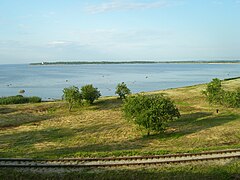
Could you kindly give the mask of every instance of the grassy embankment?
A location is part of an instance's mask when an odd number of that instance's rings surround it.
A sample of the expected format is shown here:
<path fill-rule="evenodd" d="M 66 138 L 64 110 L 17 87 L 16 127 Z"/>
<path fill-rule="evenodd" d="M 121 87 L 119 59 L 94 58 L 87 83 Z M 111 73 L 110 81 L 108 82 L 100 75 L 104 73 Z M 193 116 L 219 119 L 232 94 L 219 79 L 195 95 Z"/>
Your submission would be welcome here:
<path fill-rule="evenodd" d="M 98 156 L 111 156 L 145 154 L 157 154 L 183 152 L 193 152 L 207 150 L 233 148 L 240 148 L 240 110 L 222 107 L 208 104 L 201 92 L 207 85 L 192 86 L 148 93 L 164 93 L 173 99 L 178 107 L 182 115 L 178 121 L 171 123 L 165 133 L 159 134 L 154 134 L 150 136 L 145 136 L 146 132 L 140 131 L 137 126 L 125 120 L 121 111 L 121 101 L 115 97 L 104 97 L 97 101 L 93 106 L 74 108 L 70 114 L 64 101 L 35 104 L 13 105 L 5 105 L 0 106 L 0 157 L 19 157 L 48 158 L 67 157 Z M 229 90 L 239 87 L 240 79 L 235 79 L 223 82 L 223 87 Z M 216 114 L 216 108 L 220 110 Z"/>

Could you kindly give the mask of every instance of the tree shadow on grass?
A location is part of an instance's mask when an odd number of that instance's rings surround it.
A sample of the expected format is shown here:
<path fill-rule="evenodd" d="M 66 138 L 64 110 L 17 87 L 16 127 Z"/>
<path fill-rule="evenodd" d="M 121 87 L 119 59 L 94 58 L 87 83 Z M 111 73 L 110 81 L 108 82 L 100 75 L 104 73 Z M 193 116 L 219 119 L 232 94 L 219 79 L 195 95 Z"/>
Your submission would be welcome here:
<path fill-rule="evenodd" d="M 5 107 L 0 107 L 0 115 L 3 114 L 7 114 L 12 113 L 18 111 L 16 109 Z"/>
<path fill-rule="evenodd" d="M 127 151 L 129 155 L 131 153 L 128 151 L 134 151 L 139 150 L 147 146 L 149 144 L 139 143 L 132 143 L 132 141 L 123 141 L 125 142 L 113 143 L 106 143 L 108 142 L 103 143 L 99 143 L 91 144 L 80 146 L 71 147 L 57 148 L 53 150 L 44 151 L 41 153 L 45 156 L 50 157 L 71 157 L 75 156 L 75 157 L 80 155 L 80 156 L 84 154 L 84 156 L 94 156 L 97 152 L 97 156 L 99 156 L 99 153 L 104 155 L 105 154 L 107 153 L 109 157 L 109 154 L 125 154 L 123 153 Z"/>
<path fill-rule="evenodd" d="M 81 132 L 87 134 L 89 134 L 99 132 L 106 132 L 119 128 L 121 128 L 121 124 L 114 124 L 106 123 L 104 124 L 96 124 L 88 126 L 81 127 L 77 128 L 75 128 L 72 130 L 76 133 Z"/>
<path fill-rule="evenodd" d="M 185 114 L 181 115 L 181 118 L 177 121 L 182 121 L 184 122 L 191 121 L 201 118 L 209 117 L 210 116 L 214 114 L 211 112 L 196 112 L 194 113 Z"/>
<path fill-rule="evenodd" d="M 44 114 L 42 115 L 37 115 L 30 113 L 15 113 L 13 114 L 8 114 L 0 116 L 0 129 L 3 129 L 17 127 L 26 124 L 31 123 L 35 123 L 36 126 L 39 122 L 50 119 L 53 116 Z"/>
<path fill-rule="evenodd" d="M 75 156 L 76 154 L 93 153 L 109 153 L 121 151 L 132 151 L 141 150 L 149 146 L 152 142 L 152 140 L 164 140 L 182 137 L 182 136 L 194 133 L 210 128 L 220 126 L 226 123 L 237 120 L 240 117 L 237 115 L 229 114 L 214 116 L 210 113 L 204 112 L 200 112 L 189 115 L 185 115 L 178 121 L 174 122 L 169 126 L 175 130 L 159 134 L 154 134 L 150 136 L 145 136 L 133 139 L 128 139 L 124 141 L 118 142 L 106 142 L 89 143 L 85 145 L 81 145 L 72 147 L 66 147 L 58 148 L 46 151 L 42 151 L 40 156 L 56 157 L 67 156 Z M 9 144 L 8 147 L 11 148 L 24 148 L 24 146 L 33 146 L 38 143 L 45 142 L 53 142 L 58 141 L 65 140 L 74 136 L 76 132 L 82 131 L 88 133 L 93 133 L 99 131 L 109 131 L 121 125 L 112 125 L 108 124 L 102 125 L 103 124 L 96 125 L 92 125 L 86 128 L 75 129 L 59 128 L 50 128 L 38 131 L 31 131 L 16 133 L 5 135 L 0 136 L 0 145 L 3 141 Z M 39 156 L 39 151 L 31 153 L 32 156 Z M 14 152 L 14 155 L 19 153 L 18 152 Z"/>
<path fill-rule="evenodd" d="M 169 127 L 173 129 L 173 130 L 163 133 L 158 137 L 165 138 L 178 138 L 183 136 L 186 135 L 194 133 L 207 129 L 214 127 L 220 126 L 226 123 L 237 120 L 239 117 L 239 115 L 231 114 L 212 116 L 212 113 L 206 112 L 196 112 L 198 113 L 187 114 L 182 116 L 180 120 L 175 122 L 171 123 Z"/>
<path fill-rule="evenodd" d="M 82 154 L 87 153 L 85 154 L 98 153 L 108 153 L 124 151 L 137 151 L 147 147 L 152 143 L 152 140 L 165 140 L 169 139 L 182 137 L 182 136 L 198 132 L 202 130 L 222 125 L 229 122 L 236 120 L 239 116 L 233 114 L 227 115 L 221 115 L 214 117 L 211 116 L 211 113 L 207 113 L 202 112 L 200 113 L 196 113 L 191 115 L 199 118 L 194 119 L 190 118 L 182 119 L 181 126 L 176 130 L 172 132 L 167 132 L 159 134 L 153 134 L 149 136 L 141 136 L 143 137 L 128 140 L 119 142 L 112 142 L 110 143 L 106 142 L 90 144 L 80 146 L 76 147 L 66 147 L 43 152 L 44 155 L 51 156 L 59 157 L 63 155 L 65 156 L 74 156 L 77 154 Z M 91 133 L 91 127 L 89 130 Z"/>
<path fill-rule="evenodd" d="M 9 149 L 13 149 L 13 152 L 7 153 L 9 152 L 0 153 L 0 156 L 8 157 L 9 156 L 21 156 L 25 153 L 21 152 L 25 149 L 31 148 L 36 145 L 40 144 L 44 141 L 44 144 L 49 144 L 46 142 L 54 142 L 58 143 L 65 142 L 72 139 L 76 134 L 81 133 L 91 134 L 92 133 L 109 131 L 121 127 L 121 124 L 111 124 L 105 123 L 107 124 L 95 124 L 90 126 L 71 129 L 72 128 L 46 128 L 48 129 L 30 131 L 20 132 L 2 135 L 0 133 L 0 150 L 1 148 L 1 144 Z M 75 152 L 90 150 L 91 148 L 92 152 L 98 151 L 123 149 L 127 147 L 123 144 L 119 143 L 115 143 L 107 144 L 108 143 L 91 144 L 80 147 L 65 147 L 60 149 L 58 148 L 45 152 L 37 151 L 30 154 L 34 156 L 41 157 L 49 154 L 53 156 L 65 154 L 69 154 Z M 18 149 L 22 149 L 19 152 Z M 118 146 L 123 146 L 122 148 Z"/>
<path fill-rule="evenodd" d="M 28 153 L 27 152 L 23 152 L 25 148 L 30 148 L 37 144 L 41 143 L 52 142 L 57 142 L 65 140 L 70 137 L 74 136 L 74 131 L 68 128 L 46 128 L 48 129 L 39 130 L 27 131 L 14 133 L 14 132 L 10 134 L 0 135 L 0 150 L 2 144 L 2 147 L 6 146 L 5 149 L 7 148 L 10 152 L 0 152 L 0 156 L 16 156 L 20 155 L 21 157 L 24 153 Z M 39 151 L 35 152 L 39 154 Z"/>
<path fill-rule="evenodd" d="M 95 102 L 91 108 L 93 110 L 107 110 L 116 109 L 120 107 L 121 107 L 121 106 L 123 102 L 121 99 L 117 98 L 112 98 L 110 99 L 102 99 Z"/>

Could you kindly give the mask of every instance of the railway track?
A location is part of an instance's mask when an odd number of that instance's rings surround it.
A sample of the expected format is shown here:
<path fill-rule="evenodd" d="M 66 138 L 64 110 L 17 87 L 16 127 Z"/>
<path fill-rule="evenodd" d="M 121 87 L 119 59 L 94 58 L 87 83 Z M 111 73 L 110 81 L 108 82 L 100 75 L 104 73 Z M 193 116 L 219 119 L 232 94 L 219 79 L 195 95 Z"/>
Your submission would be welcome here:
<path fill-rule="evenodd" d="M 13 158 L 15 159 L 9 158 L 0 158 L 0 167 L 23 168 L 87 168 L 108 167 L 131 166 L 157 165 L 164 164 L 172 164 L 192 162 L 207 161 L 219 160 L 230 159 L 240 159 L 240 149 L 233 149 L 231 150 L 211 151 L 199 153 L 174 154 L 166 155 L 139 156 L 119 157 L 95 158 L 75 158 L 53 159 L 35 159 Z"/>

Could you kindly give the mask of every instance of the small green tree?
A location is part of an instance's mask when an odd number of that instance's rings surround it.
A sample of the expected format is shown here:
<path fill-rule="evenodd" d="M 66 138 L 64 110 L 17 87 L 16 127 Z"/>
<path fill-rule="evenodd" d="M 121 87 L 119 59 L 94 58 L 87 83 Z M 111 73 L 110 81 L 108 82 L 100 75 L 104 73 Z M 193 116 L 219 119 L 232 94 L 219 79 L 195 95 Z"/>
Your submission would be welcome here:
<path fill-rule="evenodd" d="M 118 94 L 120 98 L 121 99 L 125 99 L 126 95 L 128 95 L 132 92 L 130 90 L 124 82 L 120 83 L 119 83 L 116 88 L 115 94 Z"/>
<path fill-rule="evenodd" d="M 124 102 L 123 109 L 126 117 L 131 120 L 135 123 L 147 129 L 147 134 L 149 135 L 151 130 L 157 131 L 160 132 L 164 131 L 168 122 L 180 117 L 180 114 L 178 110 L 174 104 L 170 99 L 165 97 L 161 95 L 145 96 L 147 95 L 139 95 L 135 96 L 128 96 Z"/>
<path fill-rule="evenodd" d="M 64 88 L 63 91 L 63 99 L 67 101 L 69 105 L 69 110 L 70 112 L 74 104 L 79 103 L 81 103 L 82 99 L 82 96 L 80 92 L 79 93 L 79 88 L 75 86 L 72 86 L 68 88 Z"/>
<path fill-rule="evenodd" d="M 221 80 L 217 78 L 214 78 L 211 82 L 207 84 L 207 87 L 205 91 L 203 91 L 203 94 L 205 94 L 209 103 L 215 103 L 222 104 L 224 94 L 224 90 L 222 89 Z"/>
<path fill-rule="evenodd" d="M 101 95 L 100 91 L 98 90 L 99 89 L 92 86 L 94 85 L 90 84 L 88 85 L 82 86 L 81 88 L 81 92 L 83 99 L 85 99 L 88 103 L 93 104 L 94 101 L 98 99 Z"/>

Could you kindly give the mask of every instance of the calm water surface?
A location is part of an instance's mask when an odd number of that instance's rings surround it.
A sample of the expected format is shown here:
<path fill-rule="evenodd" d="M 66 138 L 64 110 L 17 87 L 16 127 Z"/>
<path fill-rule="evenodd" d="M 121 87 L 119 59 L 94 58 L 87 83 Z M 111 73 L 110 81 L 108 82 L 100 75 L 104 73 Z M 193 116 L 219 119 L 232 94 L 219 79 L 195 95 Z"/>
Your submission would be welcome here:
<path fill-rule="evenodd" d="M 216 77 L 222 79 L 232 77 L 240 76 L 240 64 L 108 64 L 98 65 L 92 64 L 90 65 L 67 65 L 45 66 L 15 65 L 0 65 L 0 97 L 14 95 L 18 94 L 19 90 L 24 89 L 27 96 L 39 96 L 45 99 L 51 98 L 56 99 L 60 99 L 62 95 L 62 91 L 64 87 L 68 87 L 74 85 L 79 87 L 86 84 L 92 84 L 100 90 L 103 96 L 114 95 L 116 84 L 124 81 L 133 93 L 145 91 L 149 91 L 172 88 L 209 82 L 211 79 Z"/>

